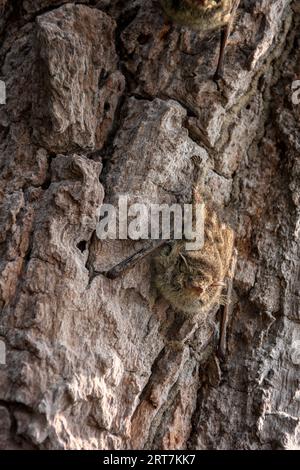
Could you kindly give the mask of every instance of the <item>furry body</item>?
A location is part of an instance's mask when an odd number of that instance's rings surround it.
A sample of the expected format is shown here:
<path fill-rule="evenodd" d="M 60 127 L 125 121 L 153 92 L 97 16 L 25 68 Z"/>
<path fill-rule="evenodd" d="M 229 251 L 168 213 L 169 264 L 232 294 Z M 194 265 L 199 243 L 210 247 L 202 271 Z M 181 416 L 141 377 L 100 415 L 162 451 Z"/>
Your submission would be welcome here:
<path fill-rule="evenodd" d="M 154 284 L 159 293 L 171 304 L 174 309 L 190 314 L 207 313 L 216 305 L 224 303 L 224 297 L 222 293 L 227 275 L 230 267 L 234 244 L 234 234 L 232 230 L 220 222 L 215 212 L 206 209 L 204 246 L 199 250 L 185 251 L 185 241 L 180 241 L 169 247 L 165 246 L 154 260 Z"/>
<path fill-rule="evenodd" d="M 171 19 L 179 24 L 188 26 L 193 29 L 201 31 L 207 31 L 220 28 L 224 26 L 230 22 L 233 8 L 237 0 L 218 0 L 220 1 L 212 0 L 161 0 L 162 7 L 166 13 Z"/>

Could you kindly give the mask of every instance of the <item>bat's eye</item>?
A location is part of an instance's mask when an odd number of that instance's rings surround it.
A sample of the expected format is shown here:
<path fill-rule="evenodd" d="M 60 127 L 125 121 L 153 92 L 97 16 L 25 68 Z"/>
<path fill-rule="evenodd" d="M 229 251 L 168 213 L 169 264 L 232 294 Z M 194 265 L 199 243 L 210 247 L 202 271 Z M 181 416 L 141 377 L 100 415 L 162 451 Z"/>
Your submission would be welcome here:
<path fill-rule="evenodd" d="M 188 275 L 185 279 L 184 284 L 186 288 L 191 288 L 193 285 L 193 277 L 189 276 Z"/>
<path fill-rule="evenodd" d="M 170 245 L 166 245 L 166 246 L 162 248 L 161 253 L 162 254 L 166 256 L 169 256 L 171 252 L 171 247 Z"/>

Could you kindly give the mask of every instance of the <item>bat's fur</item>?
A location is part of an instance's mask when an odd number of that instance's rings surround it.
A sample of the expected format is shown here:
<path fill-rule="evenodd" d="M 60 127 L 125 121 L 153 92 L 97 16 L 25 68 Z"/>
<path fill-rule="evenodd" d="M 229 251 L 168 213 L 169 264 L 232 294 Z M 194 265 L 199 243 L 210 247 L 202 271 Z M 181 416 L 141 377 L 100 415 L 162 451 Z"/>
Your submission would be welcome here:
<path fill-rule="evenodd" d="M 238 0 L 160 0 L 165 13 L 174 21 L 182 25 L 185 25 L 193 29 L 201 31 L 207 31 L 220 28 L 231 22 L 236 6 Z"/>
<path fill-rule="evenodd" d="M 202 249 L 194 251 L 185 251 L 185 241 L 176 242 L 173 246 L 165 246 L 154 259 L 154 284 L 159 293 L 171 304 L 174 309 L 190 314 L 207 313 L 216 305 L 223 304 L 227 301 L 222 294 L 224 284 L 230 265 L 234 244 L 234 234 L 232 229 L 221 223 L 216 213 L 206 207 L 205 222 L 205 237 Z"/>

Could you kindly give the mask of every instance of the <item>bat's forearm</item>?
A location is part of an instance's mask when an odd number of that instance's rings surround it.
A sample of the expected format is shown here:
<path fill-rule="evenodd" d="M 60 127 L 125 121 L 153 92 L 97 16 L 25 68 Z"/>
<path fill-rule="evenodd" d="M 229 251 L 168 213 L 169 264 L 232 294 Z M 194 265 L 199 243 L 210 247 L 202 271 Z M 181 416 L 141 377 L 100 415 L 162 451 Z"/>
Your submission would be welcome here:
<path fill-rule="evenodd" d="M 154 252 L 160 247 L 164 245 L 170 241 L 168 240 L 157 240 L 149 244 L 148 244 L 119 263 L 108 270 L 100 272 L 101 271 L 94 271 L 94 277 L 101 274 L 105 276 L 110 279 L 115 279 L 134 267 L 135 265 L 149 255 Z"/>

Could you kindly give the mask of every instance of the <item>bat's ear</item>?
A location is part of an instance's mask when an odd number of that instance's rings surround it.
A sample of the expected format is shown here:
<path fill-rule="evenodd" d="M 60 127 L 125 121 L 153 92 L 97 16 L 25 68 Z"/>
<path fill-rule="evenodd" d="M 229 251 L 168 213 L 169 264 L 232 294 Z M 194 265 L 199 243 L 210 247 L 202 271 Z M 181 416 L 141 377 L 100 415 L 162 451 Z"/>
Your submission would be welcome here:
<path fill-rule="evenodd" d="M 192 190 L 193 194 L 193 203 L 198 204 L 203 203 L 203 198 L 201 194 L 199 186 L 197 184 L 193 184 Z"/>

